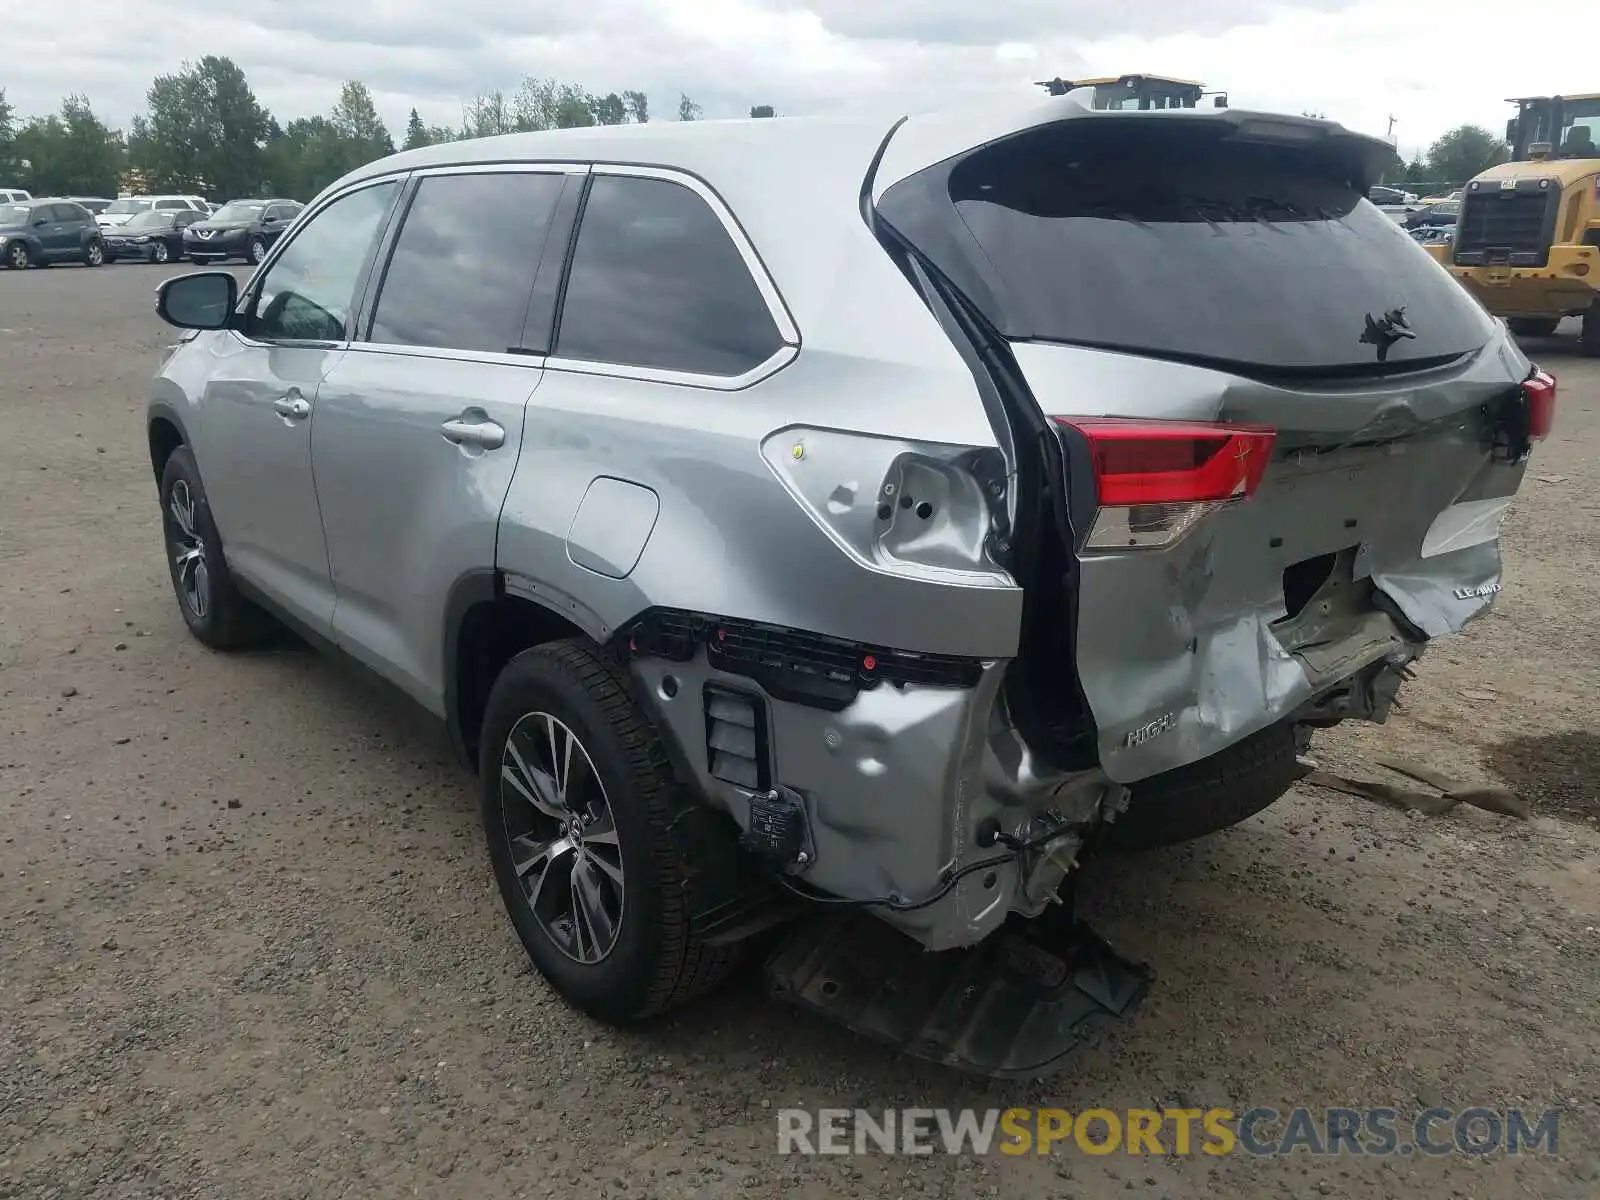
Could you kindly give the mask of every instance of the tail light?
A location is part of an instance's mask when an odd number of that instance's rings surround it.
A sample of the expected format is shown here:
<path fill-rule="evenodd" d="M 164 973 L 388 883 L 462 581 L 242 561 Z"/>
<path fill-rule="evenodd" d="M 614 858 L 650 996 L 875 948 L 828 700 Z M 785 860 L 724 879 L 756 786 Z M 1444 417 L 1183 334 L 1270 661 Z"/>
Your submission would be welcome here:
<path fill-rule="evenodd" d="M 1530 441 L 1538 441 L 1546 439 L 1553 429 L 1557 391 L 1555 378 L 1543 369 L 1535 368 L 1533 373 L 1522 385 L 1528 409 L 1528 436 Z"/>
<path fill-rule="evenodd" d="M 1109 418 L 1055 417 L 1058 422 L 1075 430 L 1086 440 L 1094 472 L 1098 510 L 1085 546 L 1092 549 L 1150 549 L 1171 546 L 1220 505 L 1247 498 L 1257 490 L 1269 463 L 1276 431 L 1266 426 Z"/>

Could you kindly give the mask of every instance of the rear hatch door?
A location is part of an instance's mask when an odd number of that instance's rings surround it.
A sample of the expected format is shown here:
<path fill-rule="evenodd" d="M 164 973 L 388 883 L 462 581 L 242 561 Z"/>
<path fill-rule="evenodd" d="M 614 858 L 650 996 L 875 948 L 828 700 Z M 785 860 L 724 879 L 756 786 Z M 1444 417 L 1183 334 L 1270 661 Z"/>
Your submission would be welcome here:
<path fill-rule="evenodd" d="M 1374 696 L 1349 695 L 1481 611 L 1499 586 L 1498 523 L 1523 471 L 1505 430 L 1516 421 L 1529 366 L 1491 318 L 1365 194 L 1390 149 L 1326 122 L 1226 111 L 1103 113 L 1058 101 L 1011 132 L 907 125 L 891 143 L 875 186 L 875 213 L 1004 339 L 1034 401 L 1058 431 L 1072 495 L 1073 597 L 1060 619 L 1072 622 L 1077 682 L 1093 714 L 1101 762 L 1115 779 L 1130 781 L 1197 760 L 1285 717 L 1381 710 Z"/>

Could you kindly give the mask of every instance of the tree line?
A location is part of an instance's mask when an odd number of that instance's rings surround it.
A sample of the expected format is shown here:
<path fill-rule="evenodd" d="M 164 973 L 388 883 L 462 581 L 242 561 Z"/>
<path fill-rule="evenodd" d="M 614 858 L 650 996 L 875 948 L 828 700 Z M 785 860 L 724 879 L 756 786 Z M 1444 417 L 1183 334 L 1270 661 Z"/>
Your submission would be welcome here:
<path fill-rule="evenodd" d="M 76 92 L 64 99 L 58 112 L 21 121 L 0 87 L 0 186 L 24 187 L 36 195 L 90 195 L 115 197 L 126 181 L 139 190 L 201 194 L 218 200 L 250 195 L 284 195 L 304 201 L 347 172 L 397 149 L 366 85 L 353 79 L 342 84 L 337 100 L 326 114 L 294 118 L 283 125 L 258 101 L 243 70 L 227 57 L 205 56 L 151 82 L 144 113 L 134 117 L 126 133 L 110 128 L 95 115 L 87 97 Z M 428 125 L 412 107 L 400 148 L 521 131 L 648 122 L 649 98 L 640 90 L 595 94 L 574 83 L 530 76 L 514 92 L 484 91 L 465 103 L 460 125 Z M 703 109 L 687 95 L 680 95 L 677 120 L 698 120 Z M 751 107 L 751 117 L 773 117 L 770 104 Z"/>

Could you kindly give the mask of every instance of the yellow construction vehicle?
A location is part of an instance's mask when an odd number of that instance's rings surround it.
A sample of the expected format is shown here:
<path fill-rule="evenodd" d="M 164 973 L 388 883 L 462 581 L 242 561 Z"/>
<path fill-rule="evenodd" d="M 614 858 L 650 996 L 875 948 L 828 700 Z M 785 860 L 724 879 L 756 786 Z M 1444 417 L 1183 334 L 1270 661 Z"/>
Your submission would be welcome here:
<path fill-rule="evenodd" d="M 1582 344 L 1585 354 L 1600 357 L 1600 94 L 1517 98 L 1518 114 L 1508 123 L 1506 135 L 1513 160 L 1477 175 L 1464 189 L 1452 244 L 1429 248 L 1491 313 L 1505 318 L 1518 336 L 1550 335 L 1564 316 L 1582 314 Z"/>

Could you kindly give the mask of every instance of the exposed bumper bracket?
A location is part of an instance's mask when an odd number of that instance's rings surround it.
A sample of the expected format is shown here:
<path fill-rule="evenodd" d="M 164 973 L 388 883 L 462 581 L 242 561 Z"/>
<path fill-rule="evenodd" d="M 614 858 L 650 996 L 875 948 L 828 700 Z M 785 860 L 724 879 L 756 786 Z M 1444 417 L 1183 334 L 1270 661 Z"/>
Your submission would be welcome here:
<path fill-rule="evenodd" d="M 1081 922 L 1056 912 L 1032 921 L 1017 920 L 973 948 L 933 954 L 879 920 L 861 914 L 803 925 L 769 960 L 766 971 L 774 995 L 911 1055 L 969 1072 L 997 1078 L 1032 1079 L 1055 1072 L 1091 1035 L 1096 1026 L 1129 1017 L 1146 996 L 1154 977 L 1147 968 L 1124 959 Z"/>

